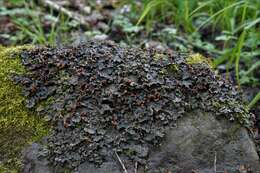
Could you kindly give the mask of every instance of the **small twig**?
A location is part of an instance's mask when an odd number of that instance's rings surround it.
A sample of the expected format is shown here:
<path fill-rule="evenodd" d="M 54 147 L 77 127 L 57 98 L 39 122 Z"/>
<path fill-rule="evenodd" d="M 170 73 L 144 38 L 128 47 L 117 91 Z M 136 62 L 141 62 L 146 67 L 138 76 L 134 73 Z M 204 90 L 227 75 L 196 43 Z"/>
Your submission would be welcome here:
<path fill-rule="evenodd" d="M 217 173 L 217 165 L 216 167 L 217 159 L 217 152 L 215 152 L 214 163 L 214 172 Z"/>
<path fill-rule="evenodd" d="M 135 162 L 135 169 L 134 173 L 138 173 L 138 162 Z"/>
<path fill-rule="evenodd" d="M 124 172 L 124 173 L 128 173 L 128 172 L 125 166 L 119 156 L 115 150 L 115 154 Z"/>
<path fill-rule="evenodd" d="M 63 13 L 69 17 L 77 21 L 82 25 L 88 25 L 87 21 L 85 20 L 84 16 L 81 15 L 70 11 L 65 8 L 62 6 L 50 0 L 41 0 L 41 2 L 46 6 L 50 6 L 48 7 L 55 9 L 53 10 L 61 11 L 59 12 Z"/>

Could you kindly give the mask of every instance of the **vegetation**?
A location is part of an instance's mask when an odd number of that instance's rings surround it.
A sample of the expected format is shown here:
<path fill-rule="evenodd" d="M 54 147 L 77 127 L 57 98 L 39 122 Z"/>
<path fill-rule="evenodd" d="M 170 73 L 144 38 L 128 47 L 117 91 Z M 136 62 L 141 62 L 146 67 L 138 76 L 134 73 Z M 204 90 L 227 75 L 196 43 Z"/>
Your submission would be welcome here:
<path fill-rule="evenodd" d="M 30 1 L 18 0 L 14 0 L 9 3 L 16 8 L 8 9 L 5 7 L 0 7 L 0 15 L 6 16 L 10 16 L 12 22 L 18 30 L 14 33 L 10 35 L 8 34 L 3 34 L 3 36 L 9 39 L 13 45 L 26 43 L 39 44 L 52 45 L 56 45 L 58 40 L 64 43 L 68 41 L 62 37 L 62 33 L 68 31 L 68 29 L 72 27 L 74 23 L 69 23 L 68 18 L 62 14 L 54 17 L 53 10 L 48 11 L 49 14 L 46 15 L 41 13 L 41 10 L 35 5 L 34 1 Z"/>
<path fill-rule="evenodd" d="M 226 76 L 229 77 L 229 72 L 234 72 L 237 85 L 256 87 L 260 85 L 259 79 L 256 72 L 259 68 L 260 64 L 259 56 L 260 52 L 258 48 L 260 44 L 260 34 L 259 30 L 260 14 L 260 2 L 257 0 L 191 0 L 141 0 L 139 3 L 133 0 L 125 0 L 111 5 L 116 9 L 124 8 L 127 4 L 130 9 L 128 13 L 115 15 L 115 18 L 109 19 L 108 24 L 111 28 L 104 31 L 94 30 L 90 27 L 83 27 L 85 36 L 94 36 L 100 34 L 108 34 L 112 33 L 113 27 L 120 28 L 124 36 L 119 42 L 125 41 L 127 44 L 145 43 L 141 42 L 140 33 L 144 33 L 148 39 L 155 39 L 169 46 L 182 51 L 188 51 L 191 49 L 206 56 L 214 57 L 212 65 L 216 68 L 224 63 L 226 70 Z M 34 43 L 54 45 L 58 43 L 68 43 L 72 41 L 66 34 L 79 29 L 81 25 L 77 21 L 69 18 L 63 13 L 57 13 L 51 8 L 45 11 L 33 1 L 17 0 L 13 0 L 8 3 L 17 8 L 12 8 L 0 7 L 0 15 L 10 16 L 12 21 L 18 29 L 15 34 L 3 34 L 2 36 L 9 39 L 13 44 L 22 43 Z M 92 10 L 102 11 L 102 7 L 95 4 L 95 1 L 90 1 L 88 5 L 94 9 Z M 159 23 L 163 28 L 158 27 Z M 18 15 L 23 17 L 17 17 Z"/>
<path fill-rule="evenodd" d="M 52 164 L 67 167 L 72 170 L 86 161 L 99 165 L 107 162 L 107 158 L 111 158 L 111 150 L 124 154 L 126 159 L 137 162 L 145 163 L 153 148 L 161 145 L 169 129 L 175 126 L 178 120 L 188 116 L 190 111 L 197 110 L 209 113 L 214 116 L 235 122 L 247 127 L 251 127 L 250 115 L 243 102 L 240 93 L 230 84 L 217 77 L 208 64 L 207 60 L 200 55 L 194 54 L 189 57 L 176 54 L 159 54 L 155 51 L 143 51 L 137 48 L 124 48 L 108 41 L 92 41 L 76 46 L 65 46 L 61 48 L 52 48 L 48 47 L 36 48 L 23 54 L 22 61 L 28 70 L 28 74 L 15 76 L 15 81 L 22 86 L 27 95 L 28 107 L 34 107 L 42 115 L 48 115 L 53 132 L 46 142 L 49 151 L 47 157 Z M 51 98 L 49 106 L 39 107 L 35 103 Z M 190 115 L 198 116 L 192 113 Z"/>
<path fill-rule="evenodd" d="M 103 2 L 96 0 L 68 1 L 64 0 L 57 4 L 71 12 L 75 13 L 76 17 L 51 6 L 42 5 L 42 0 L 2 0 L 0 5 L 0 100 L 0 172 L 16 172 L 20 166 L 20 155 L 23 147 L 32 142 L 38 140 L 48 133 L 45 122 L 41 118 L 34 116 L 35 112 L 25 107 L 25 99 L 20 94 L 22 89 L 18 86 L 14 86 L 10 79 L 13 73 L 22 74 L 26 72 L 18 57 L 9 58 L 24 49 L 30 49 L 30 46 L 18 46 L 16 45 L 32 44 L 49 45 L 53 46 L 77 42 L 95 38 L 113 40 L 119 44 L 173 51 L 187 52 L 191 55 L 185 60 L 189 64 L 206 63 L 216 70 L 220 75 L 225 77 L 243 90 L 248 97 L 248 109 L 255 113 L 256 117 L 260 117 L 260 58 L 260 0 L 137 0 L 116 0 Z M 229 105 L 231 107 L 238 107 L 238 104 L 228 103 L 220 104 L 216 101 L 215 106 L 219 108 Z M 43 108 L 52 103 L 54 98 L 50 97 L 47 101 L 41 102 Z M 180 70 L 178 66 L 173 65 L 168 68 L 174 72 Z M 78 14 L 84 17 L 84 21 L 77 20 Z M 164 58 L 165 54 L 158 54 L 158 59 Z M 76 3 L 83 2 L 84 9 L 81 4 Z M 165 74 L 164 69 L 160 73 Z M 255 127 L 260 129 L 259 124 Z"/>
<path fill-rule="evenodd" d="M 187 64 L 197 64 L 204 63 L 208 65 L 213 69 L 213 66 L 211 61 L 200 54 L 196 53 L 198 54 L 191 54 L 186 60 Z"/>
<path fill-rule="evenodd" d="M 215 66 L 227 62 L 226 69 L 228 72 L 232 63 L 235 67 L 236 78 L 238 85 L 241 83 L 243 84 L 250 83 L 250 81 L 259 82 L 252 74 L 239 73 L 240 65 L 241 60 L 245 68 L 250 68 L 255 63 L 260 61 L 256 58 L 260 53 L 257 47 L 260 44 L 259 40 L 260 36 L 259 29 L 260 16 L 259 14 L 260 2 L 256 0 L 246 1 L 248 0 L 211 0 L 207 1 L 203 0 L 196 0 L 192 1 L 186 0 L 154 0 L 150 1 L 144 1 L 145 5 L 137 24 L 144 22 L 146 25 L 148 30 L 151 30 L 152 24 L 159 21 L 162 22 L 167 22 L 174 23 L 178 29 L 186 33 L 197 33 L 200 35 L 207 30 L 208 35 L 205 36 L 210 38 L 207 40 L 217 47 L 207 51 L 219 52 L 220 54 L 214 61 Z M 242 80 L 240 80 L 240 75 L 242 75 Z"/>
<path fill-rule="evenodd" d="M 21 74 L 25 72 L 25 71 L 18 58 L 10 58 L 11 55 L 14 56 L 14 54 L 22 50 L 22 49 L 29 48 L 28 46 L 23 46 L 21 47 L 12 47 L 10 48 L 0 47 L 0 84 L 1 82 L 0 89 L 0 146 L 1 144 L 0 152 L 0 156 L 3 162 L 0 165 L 0 172 L 4 172 L 8 170 L 18 170 L 20 166 L 20 157 L 22 149 L 27 145 L 32 142 L 38 140 L 42 137 L 46 135 L 48 132 L 46 124 L 38 117 L 34 116 L 35 113 L 25 108 L 24 99 L 21 95 L 21 91 L 20 87 L 14 85 L 10 80 L 11 74 L 16 73 Z"/>

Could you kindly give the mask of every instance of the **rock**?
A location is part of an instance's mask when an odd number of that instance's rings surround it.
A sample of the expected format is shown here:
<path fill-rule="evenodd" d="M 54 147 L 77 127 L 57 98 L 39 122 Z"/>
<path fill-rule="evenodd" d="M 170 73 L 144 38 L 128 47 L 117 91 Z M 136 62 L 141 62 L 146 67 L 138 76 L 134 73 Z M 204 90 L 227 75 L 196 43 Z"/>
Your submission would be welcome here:
<path fill-rule="evenodd" d="M 256 148 L 251 138 L 248 134 L 247 130 L 236 123 L 229 122 L 224 119 L 218 120 L 213 116 L 207 113 L 198 112 L 191 113 L 187 116 L 179 121 L 177 127 L 169 131 L 165 141 L 159 149 L 155 149 L 153 153 L 150 154 L 149 162 L 149 172 L 154 173 L 169 170 L 173 172 L 191 172 L 191 170 L 196 170 L 200 173 L 214 172 L 214 160 L 216 160 L 216 165 L 217 171 L 238 172 L 239 166 L 246 165 L 256 172 L 260 170 L 260 164 L 258 154 L 257 156 Z"/>
<path fill-rule="evenodd" d="M 86 162 L 80 165 L 75 173 L 104 173 L 102 172 L 107 173 L 122 173 L 120 168 L 116 162 L 114 161 L 109 161 L 111 162 L 106 162 L 102 164 L 99 168 L 95 167 L 96 166 L 88 162 Z"/>
<path fill-rule="evenodd" d="M 191 55 L 178 53 L 169 51 L 143 50 L 137 48 L 121 47 L 110 41 L 92 41 L 76 46 L 58 47 L 39 47 L 26 52 L 26 56 L 21 57 L 23 64 L 30 73 L 14 75 L 13 80 L 22 86 L 26 100 L 35 103 L 32 108 L 37 110 L 38 106 L 47 99 L 48 103 L 41 110 L 38 115 L 49 116 L 52 133 L 47 138 L 46 145 L 49 151 L 42 158 L 42 150 L 35 144 L 25 152 L 25 172 L 36 172 L 42 170 L 56 173 L 64 172 L 63 167 L 73 172 L 121 172 L 121 166 L 118 162 L 121 158 L 130 173 L 134 171 L 137 162 L 139 172 L 189 172 L 196 170 L 203 172 L 217 172 L 213 170 L 234 172 L 239 169 L 244 170 L 251 169 L 255 171 L 259 169 L 259 159 L 252 141 L 244 127 L 252 127 L 252 115 L 245 106 L 238 90 L 229 83 L 221 79 L 212 69 L 208 60 L 197 54 Z"/>
<path fill-rule="evenodd" d="M 47 159 L 49 158 L 45 157 L 48 151 L 46 147 L 41 144 L 37 143 L 33 143 L 23 151 L 22 164 L 23 164 L 21 173 L 64 173 L 68 171 L 66 168 L 58 167 L 60 166 L 54 167 L 53 164 Z M 46 141 L 41 141 L 42 143 L 46 143 Z"/>
<path fill-rule="evenodd" d="M 40 144 L 34 143 L 26 149 L 23 154 L 24 155 L 23 160 L 23 164 L 24 164 L 22 172 L 27 173 L 52 173 L 52 171 L 50 168 L 48 160 L 46 158 L 42 159 L 41 160 L 40 155 L 41 151 L 43 148 Z"/>
<path fill-rule="evenodd" d="M 98 40 L 105 40 L 109 37 L 105 34 L 100 34 L 102 35 L 97 35 L 93 37 L 93 39 Z"/>
<path fill-rule="evenodd" d="M 162 51 L 165 51 L 167 48 L 167 46 L 159 42 L 155 41 L 150 41 L 146 43 L 145 46 L 147 48 L 154 49 Z"/>
<path fill-rule="evenodd" d="M 228 121 L 223 118 L 218 120 L 213 116 L 211 114 L 200 111 L 194 111 L 178 121 L 177 126 L 168 131 L 165 140 L 160 147 L 156 147 L 150 154 L 146 165 L 147 169 L 146 172 L 151 173 L 172 172 L 176 173 L 187 172 L 191 172 L 191 170 L 195 170 L 199 173 L 210 173 L 214 172 L 214 161 L 215 161 L 217 171 L 226 171 L 229 173 L 234 173 L 239 170 L 239 168 L 244 167 L 249 170 L 256 172 L 260 170 L 260 164 L 255 145 L 254 144 L 246 129 L 237 123 Z M 39 152 L 39 145 L 35 144 L 32 144 L 25 153 L 26 162 L 24 172 L 37 173 L 57 173 L 51 170 L 46 161 L 42 161 L 37 158 L 37 152 Z M 80 165 L 74 172 L 77 173 L 118 173 L 122 172 L 120 165 L 115 158 L 111 156 L 110 161 L 104 163 L 98 168 L 93 164 L 86 162 Z M 129 170 L 133 170 L 133 163 L 129 162 L 124 162 Z M 139 173 L 144 172 L 139 170 Z M 141 167 L 140 169 L 145 169 Z"/>

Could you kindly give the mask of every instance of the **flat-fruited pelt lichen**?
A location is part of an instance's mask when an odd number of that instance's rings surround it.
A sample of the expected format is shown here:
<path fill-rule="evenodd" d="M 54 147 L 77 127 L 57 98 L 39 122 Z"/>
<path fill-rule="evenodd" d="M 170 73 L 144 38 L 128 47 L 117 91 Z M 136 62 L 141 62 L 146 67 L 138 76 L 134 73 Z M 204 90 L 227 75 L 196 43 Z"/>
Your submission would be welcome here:
<path fill-rule="evenodd" d="M 16 172 L 19 168 L 21 163 L 20 160 L 21 152 L 24 147 L 30 143 L 41 138 L 43 136 L 47 134 L 47 129 L 43 122 L 38 116 L 33 116 L 33 112 L 28 110 L 25 106 L 24 99 L 21 94 L 21 88 L 13 83 L 10 79 L 13 73 L 22 75 L 26 72 L 20 60 L 16 54 L 25 49 L 31 48 L 27 46 L 7 48 L 0 46 L 0 172 Z"/>
<path fill-rule="evenodd" d="M 89 42 L 79 46 L 58 48 L 42 47 L 22 52 L 22 63 L 30 73 L 23 75 L 18 75 L 13 79 L 23 87 L 23 93 L 27 98 L 27 107 L 34 107 L 53 124 L 53 134 L 48 138 L 49 158 L 53 163 L 74 168 L 84 161 L 92 162 L 98 165 L 110 157 L 115 151 L 125 157 L 141 163 L 145 163 L 151 148 L 161 144 L 167 130 L 175 125 L 177 120 L 192 110 L 198 109 L 208 112 L 212 112 L 217 116 L 221 116 L 244 123 L 248 120 L 249 114 L 244 107 L 237 91 L 217 76 L 206 63 L 186 63 L 187 55 L 177 54 L 132 48 L 123 48 L 116 45 L 112 42 Z M 48 99 L 52 101 L 46 106 L 37 106 L 40 101 Z"/>

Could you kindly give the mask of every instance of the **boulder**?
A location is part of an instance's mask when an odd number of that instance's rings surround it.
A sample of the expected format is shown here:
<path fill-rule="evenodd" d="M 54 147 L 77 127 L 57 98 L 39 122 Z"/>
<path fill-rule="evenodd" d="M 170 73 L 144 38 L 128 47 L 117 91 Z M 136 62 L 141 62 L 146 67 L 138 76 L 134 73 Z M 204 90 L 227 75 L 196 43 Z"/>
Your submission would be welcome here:
<path fill-rule="evenodd" d="M 195 170 L 200 173 L 211 173 L 215 170 L 221 172 L 235 172 L 243 168 L 256 172 L 260 170 L 260 164 L 258 155 L 254 143 L 248 133 L 247 129 L 236 123 L 229 122 L 224 119 L 217 119 L 212 114 L 196 111 L 191 113 L 187 116 L 178 122 L 177 126 L 169 131 L 168 131 L 166 139 L 164 143 L 149 156 L 149 169 L 151 173 L 168 172 L 165 170 L 169 170 L 173 172 L 191 172 L 191 170 Z"/>
<path fill-rule="evenodd" d="M 34 143 L 23 151 L 23 172 L 28 173 L 44 172 L 51 173 L 75 172 L 80 173 L 111 172 L 115 173 L 120 172 L 159 173 L 180 172 L 254 172 L 259 171 L 259 159 L 253 142 L 247 130 L 251 128 L 253 115 L 249 113 L 238 90 L 233 85 L 216 74 L 212 68 L 209 60 L 198 54 L 188 54 L 166 51 L 144 50 L 136 48 L 121 47 L 110 41 L 90 42 L 76 46 L 54 47 L 36 47 L 24 50 L 16 54 L 20 57 L 16 62 L 24 69 L 23 74 L 13 71 L 5 77 L 9 85 L 14 85 L 10 80 L 16 83 L 18 88 L 22 88 L 22 107 L 29 111 L 34 112 L 33 116 L 45 121 L 46 127 L 51 129 L 42 142 Z M 10 115 L 4 108 L 3 117 Z"/>

